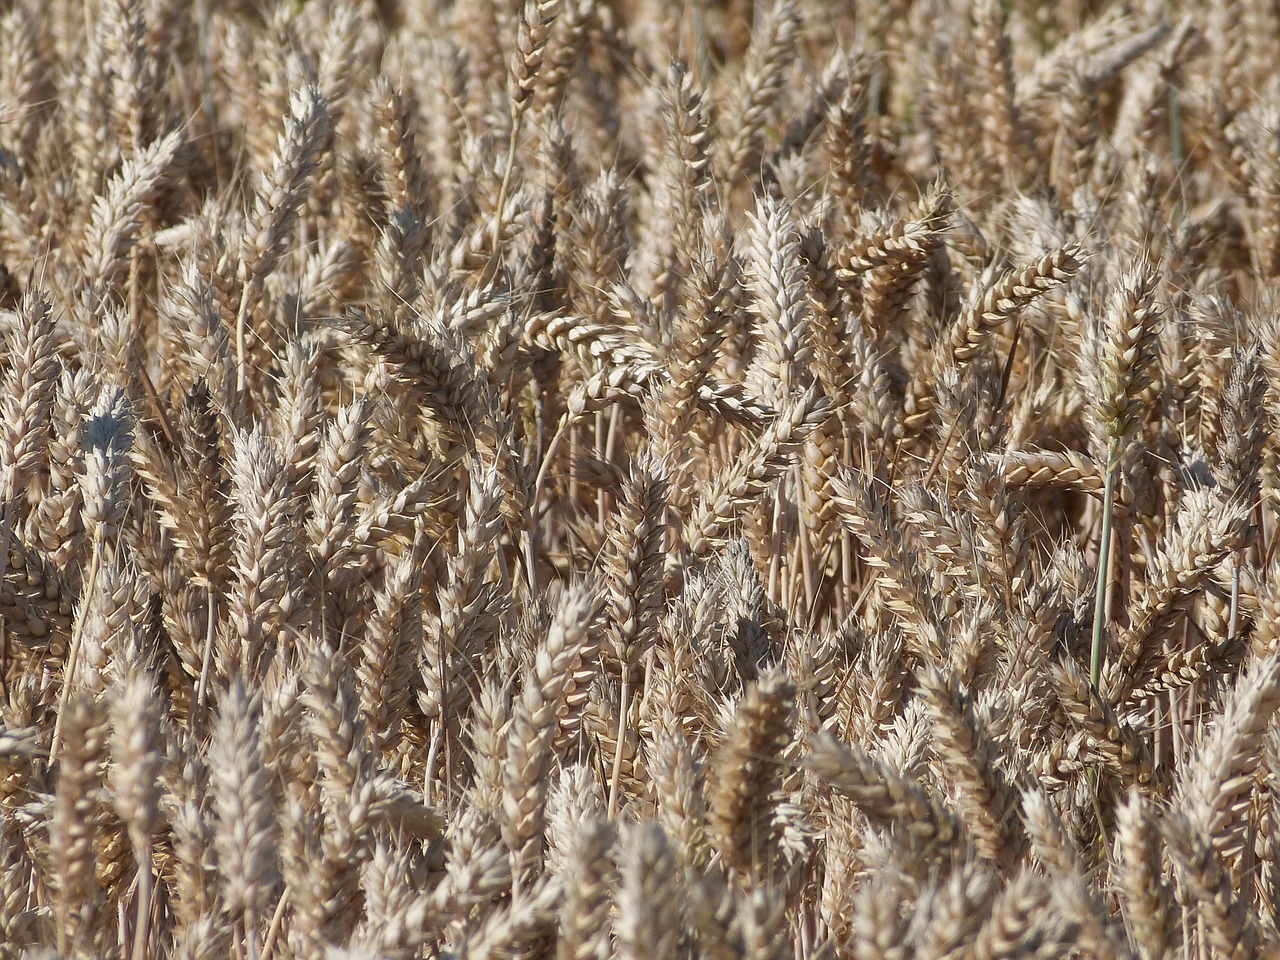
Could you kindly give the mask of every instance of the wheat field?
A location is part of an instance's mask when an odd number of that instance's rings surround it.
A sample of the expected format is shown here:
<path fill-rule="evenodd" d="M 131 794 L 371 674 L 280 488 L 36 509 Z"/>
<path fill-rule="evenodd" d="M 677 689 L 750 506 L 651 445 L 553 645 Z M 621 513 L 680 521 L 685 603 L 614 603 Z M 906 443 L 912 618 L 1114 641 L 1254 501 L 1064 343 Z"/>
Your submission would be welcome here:
<path fill-rule="evenodd" d="M 401 0 L 4 0 L 0 19 L 0 960 L 482 960 L 905 960 L 1280 957 L 1280 109 L 1280 11 L 1268 0 L 1147 2 L 996 0 Z"/>

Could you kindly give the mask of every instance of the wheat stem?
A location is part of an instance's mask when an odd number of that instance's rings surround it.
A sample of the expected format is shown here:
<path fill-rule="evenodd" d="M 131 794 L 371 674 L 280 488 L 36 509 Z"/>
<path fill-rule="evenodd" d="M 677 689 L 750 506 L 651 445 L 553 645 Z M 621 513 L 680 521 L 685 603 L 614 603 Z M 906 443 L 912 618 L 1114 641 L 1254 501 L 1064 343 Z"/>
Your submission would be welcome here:
<path fill-rule="evenodd" d="M 1103 663 L 1103 648 L 1106 620 L 1106 599 L 1110 584 L 1110 563 L 1113 513 L 1116 477 L 1118 473 L 1120 441 L 1118 435 L 1109 437 L 1102 512 L 1102 528 L 1100 537 L 1090 663 L 1090 680 L 1095 690 L 1099 690 Z"/>
<path fill-rule="evenodd" d="M 63 676 L 63 685 L 59 697 L 59 707 L 54 727 L 50 749 L 50 763 L 58 759 L 61 743 L 62 721 L 66 714 L 82 645 L 84 627 L 88 610 L 88 606 L 92 599 L 101 566 L 101 556 L 103 547 L 100 542 L 94 549 L 90 567 L 82 594 L 80 609 L 74 623 L 73 632 Z"/>
<path fill-rule="evenodd" d="M 624 751 L 625 738 L 627 731 L 627 719 L 630 708 L 631 686 L 628 671 L 624 670 L 621 682 L 620 699 L 620 708 L 612 771 L 610 782 L 607 810 L 607 814 L 610 820 L 615 819 L 618 809 L 618 802 Z"/>
<path fill-rule="evenodd" d="M 131 956 L 133 960 L 146 960 L 150 935 L 150 926 L 154 884 L 151 844 L 148 840 L 143 849 L 136 852 L 138 887 L 136 899 L 136 922 Z"/>

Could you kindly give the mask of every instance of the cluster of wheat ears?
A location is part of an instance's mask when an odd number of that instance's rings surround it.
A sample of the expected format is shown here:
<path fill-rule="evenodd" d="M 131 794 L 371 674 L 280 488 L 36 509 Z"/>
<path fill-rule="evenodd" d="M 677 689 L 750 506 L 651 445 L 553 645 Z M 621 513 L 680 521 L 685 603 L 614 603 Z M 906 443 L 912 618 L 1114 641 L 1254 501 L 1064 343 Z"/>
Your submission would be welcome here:
<path fill-rule="evenodd" d="M 572 0 L 190 4 L 184 0 L 10 0 L 0 17 L 0 957 L 352 960 L 517 957 L 581 960 L 1277 956 L 1280 945 L 1280 337 L 1280 13 L 1266 0 L 1171 3 L 783 0 L 772 3 Z"/>

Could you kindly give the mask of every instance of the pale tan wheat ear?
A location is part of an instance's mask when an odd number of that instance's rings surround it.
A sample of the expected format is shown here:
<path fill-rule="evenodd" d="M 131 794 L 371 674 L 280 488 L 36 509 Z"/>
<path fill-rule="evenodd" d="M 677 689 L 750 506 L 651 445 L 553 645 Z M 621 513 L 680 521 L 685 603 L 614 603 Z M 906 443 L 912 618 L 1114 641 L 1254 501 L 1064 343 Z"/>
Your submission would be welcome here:
<path fill-rule="evenodd" d="M 503 838 L 512 853 L 513 873 L 518 876 L 532 865 L 531 860 L 537 856 L 543 825 L 546 786 L 557 728 L 554 719 L 563 707 L 566 689 L 577 664 L 593 654 L 586 629 L 592 617 L 589 599 L 580 591 L 565 596 L 549 627 L 544 644 L 536 655 L 533 670 L 514 709 L 511 732 L 503 774 L 504 800 L 502 815 Z"/>
<path fill-rule="evenodd" d="M 720 142 L 723 150 L 723 180 L 730 184 L 753 173 L 752 165 L 758 162 L 764 130 L 780 92 L 784 71 L 801 25 L 799 4 L 783 0 L 771 10 L 754 37 L 733 95 L 725 132 Z"/>
<path fill-rule="evenodd" d="M 305 196 L 309 178 L 317 165 L 331 125 L 327 101 L 315 86 L 307 86 L 292 97 L 277 154 L 258 194 L 241 255 L 237 280 L 243 286 L 235 319 L 235 336 L 238 390 L 243 393 L 249 384 L 249 326 L 267 276 L 273 272 L 284 253 L 290 232 Z"/>
<path fill-rule="evenodd" d="M 813 750 L 805 761 L 813 774 L 853 802 L 875 824 L 885 827 L 895 824 L 907 833 L 905 841 L 913 854 L 931 856 L 946 855 L 967 842 L 955 816 L 917 782 L 897 774 L 861 750 L 849 748 L 829 736 L 820 736 L 813 741 Z"/>
<path fill-rule="evenodd" d="M 97 881 L 94 845 L 99 819 L 92 792 L 104 773 L 105 747 L 103 738 L 106 731 L 94 720 L 92 703 L 89 697 L 83 695 L 69 698 L 66 706 L 67 718 L 63 726 L 70 749 L 60 764 L 53 814 L 50 825 L 49 867 L 54 886 L 57 938 L 62 950 L 70 950 L 74 945 L 93 943 L 96 936 L 95 928 L 103 922 L 104 894 Z"/>
<path fill-rule="evenodd" d="M 718 848 L 728 871 L 735 875 L 763 877 L 773 871 L 778 853 L 773 811 L 784 773 L 783 755 L 793 733 L 795 687 L 785 673 L 777 672 L 765 675 L 749 687 L 736 708 L 733 723 L 712 762 L 713 787 L 708 799 L 710 836 Z"/>
<path fill-rule="evenodd" d="M 1157 830 L 1153 812 L 1136 789 L 1118 810 L 1117 839 L 1120 860 L 1117 865 L 1126 916 L 1134 932 L 1134 938 L 1143 957 L 1163 956 L 1173 939 L 1176 915 L 1168 884 L 1163 875 L 1163 842 Z"/>
<path fill-rule="evenodd" d="M 652 823 L 630 825 L 623 835 L 619 870 L 618 917 L 616 929 L 619 941 L 619 955 L 634 960 L 644 957 L 667 958 L 674 956 L 680 930 L 680 907 L 676 861 L 668 839 L 659 825 Z"/>
<path fill-rule="evenodd" d="M 1019 859 L 1026 842 L 1018 826 L 1014 788 L 998 767 L 994 746 L 979 728 L 970 699 L 936 671 L 926 670 L 921 674 L 922 688 L 933 725 L 934 749 L 941 769 L 955 785 L 958 797 L 956 805 L 983 856 L 999 863 L 1010 864 Z"/>
<path fill-rule="evenodd" d="M 210 756 L 213 798 L 219 826 L 214 839 L 222 881 L 221 898 L 237 922 L 237 933 L 249 955 L 256 954 L 276 870 L 272 848 L 277 832 L 267 771 L 261 759 L 261 704 L 239 680 L 233 682 L 221 703 Z"/>

